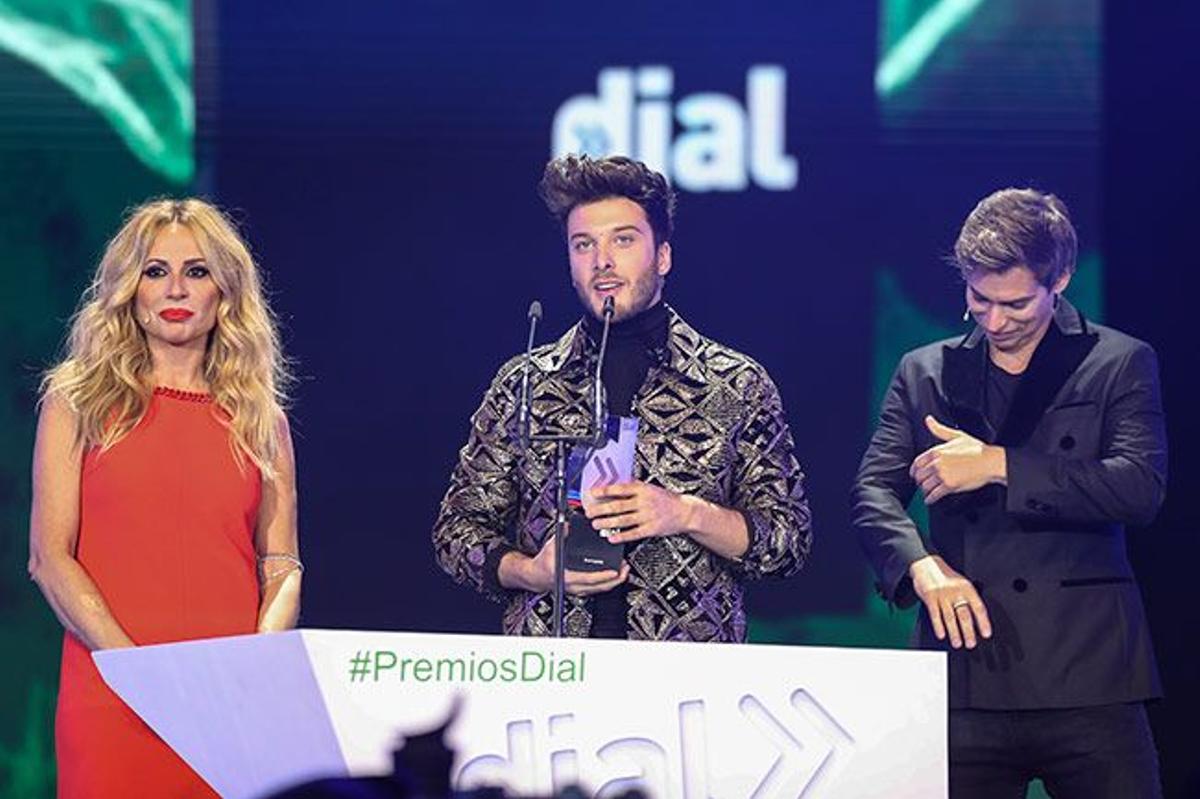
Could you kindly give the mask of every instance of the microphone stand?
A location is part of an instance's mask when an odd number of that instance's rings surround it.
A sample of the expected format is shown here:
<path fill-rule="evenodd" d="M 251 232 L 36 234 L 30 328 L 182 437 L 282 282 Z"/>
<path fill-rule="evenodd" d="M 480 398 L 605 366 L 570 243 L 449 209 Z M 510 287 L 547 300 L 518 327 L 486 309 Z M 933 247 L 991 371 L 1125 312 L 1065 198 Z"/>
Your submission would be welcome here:
<path fill-rule="evenodd" d="M 522 451 L 527 450 L 529 442 L 530 408 L 529 385 L 531 358 L 536 328 L 542 316 L 542 307 L 539 301 L 535 299 L 531 303 L 528 311 L 529 329 L 521 382 L 518 418 L 518 434 Z"/>
<path fill-rule="evenodd" d="M 614 306 L 613 300 L 610 296 L 605 298 L 602 313 L 604 322 L 599 353 L 594 374 L 592 429 L 589 435 L 546 434 L 530 435 L 526 426 L 521 432 L 522 444 L 526 450 L 531 442 L 554 443 L 556 450 L 556 463 L 555 474 L 557 483 L 555 533 L 557 539 L 555 549 L 553 613 L 553 636 L 560 639 L 563 635 L 563 619 L 565 607 L 565 545 L 569 530 L 566 473 L 567 445 L 585 445 L 593 449 L 603 445 L 606 435 L 603 414 L 603 399 L 601 373 Z M 518 418 L 520 423 L 529 424 L 528 374 L 533 337 L 533 328 L 536 323 L 531 305 L 530 313 L 531 327 L 522 385 L 521 407 Z M 540 304 L 537 304 L 537 318 L 540 318 Z"/>

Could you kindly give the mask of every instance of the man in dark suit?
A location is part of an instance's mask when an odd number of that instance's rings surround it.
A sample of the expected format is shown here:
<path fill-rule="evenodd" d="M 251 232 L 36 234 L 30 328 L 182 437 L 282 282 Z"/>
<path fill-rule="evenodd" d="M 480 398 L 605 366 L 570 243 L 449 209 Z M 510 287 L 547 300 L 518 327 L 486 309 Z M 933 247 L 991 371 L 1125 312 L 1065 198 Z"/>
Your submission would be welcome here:
<path fill-rule="evenodd" d="M 1055 196 L 1027 189 L 1005 189 L 986 197 L 967 218 L 955 246 L 954 261 L 966 284 L 967 314 L 976 324 L 967 337 L 928 345 L 903 356 L 883 402 L 880 421 L 861 464 L 853 492 L 853 522 L 884 597 L 902 608 L 921 601 L 915 639 L 922 648 L 947 648 L 949 673 L 950 786 L 955 797 L 1023 797 L 1028 781 L 1040 777 L 1055 797 L 1159 797 L 1158 761 L 1143 704 L 1162 693 L 1142 602 L 1125 550 L 1125 524 L 1145 525 L 1154 517 L 1165 493 L 1167 453 L 1156 358 L 1149 345 L 1114 330 L 1090 323 L 1061 296 L 1075 268 L 1077 242 L 1066 208 Z M 924 541 L 906 508 L 918 488 L 929 508 L 929 541 Z"/>

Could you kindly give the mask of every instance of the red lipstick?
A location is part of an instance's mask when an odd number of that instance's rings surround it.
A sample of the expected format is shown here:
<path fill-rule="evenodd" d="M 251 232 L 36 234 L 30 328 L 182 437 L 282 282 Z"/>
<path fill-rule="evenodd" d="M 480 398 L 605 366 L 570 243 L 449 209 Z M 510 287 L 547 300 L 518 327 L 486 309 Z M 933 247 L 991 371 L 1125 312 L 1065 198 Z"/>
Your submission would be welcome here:
<path fill-rule="evenodd" d="M 185 321 L 193 316 L 195 312 L 182 308 L 167 308 L 160 312 L 159 316 L 166 321 L 171 322 L 180 322 Z"/>

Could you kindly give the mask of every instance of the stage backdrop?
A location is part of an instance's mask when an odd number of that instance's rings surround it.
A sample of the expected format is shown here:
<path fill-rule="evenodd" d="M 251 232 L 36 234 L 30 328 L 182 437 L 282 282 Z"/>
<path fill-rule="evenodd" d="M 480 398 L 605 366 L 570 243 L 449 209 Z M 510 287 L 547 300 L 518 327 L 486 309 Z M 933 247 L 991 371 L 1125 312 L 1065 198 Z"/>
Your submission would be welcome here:
<path fill-rule="evenodd" d="M 727 3 L 655 4 L 602 20 L 591 8 L 553 4 L 531 17 L 491 3 L 358 6 L 334 15 L 325 2 L 293 3 L 284 17 L 235 1 L 220 6 L 218 115 L 198 133 L 211 146 L 212 182 L 200 187 L 237 211 L 265 267 L 300 375 L 294 425 L 298 442 L 308 625 L 494 632 L 500 610 L 447 580 L 432 563 L 429 532 L 468 421 L 498 364 L 524 346 L 526 308 L 535 297 L 547 308 L 540 341 L 557 337 L 581 313 L 568 281 L 566 245 L 534 193 L 545 160 L 559 152 L 630 153 L 663 168 L 682 192 L 666 298 L 694 327 L 761 360 L 781 390 L 807 480 L 817 530 L 811 563 L 795 580 L 752 586 L 753 635 L 757 640 L 901 644 L 911 621 L 872 599 L 868 575 L 848 523 L 847 495 L 885 381 L 905 348 L 962 330 L 963 289 L 944 261 L 962 220 L 981 196 L 1003 186 L 1033 184 L 1059 193 L 1071 207 L 1083 241 L 1082 265 L 1071 294 L 1093 318 L 1102 315 L 1098 229 L 1099 11 L 1095 2 L 779 4 L 736 13 Z"/>
<path fill-rule="evenodd" d="M 848 491 L 885 383 L 904 349 L 964 330 L 962 286 L 945 262 L 960 223 L 980 197 L 998 187 L 1032 185 L 1056 192 L 1069 204 L 1081 238 L 1081 267 L 1068 294 L 1095 320 L 1104 315 L 1099 224 L 1100 0 L 891 0 L 879 3 L 645 4 L 622 11 L 549 3 L 533 14 L 486 2 L 436 4 L 293 2 L 277 9 L 246 2 L 105 4 L 79 1 L 48 10 L 32 0 L 0 6 L 0 249 L 5 442 L 0 463 L 4 568 L 0 580 L 6 617 L 0 647 L 11 653 L 1 697 L 0 792 L 38 796 L 53 777 L 49 734 L 59 630 L 23 574 L 35 388 L 106 236 L 118 225 L 122 207 L 156 193 L 201 193 L 233 211 L 262 263 L 299 376 L 292 413 L 298 451 L 306 626 L 496 632 L 501 609 L 452 584 L 433 564 L 429 533 L 470 415 L 499 363 L 523 347 L 528 301 L 538 297 L 547 311 L 540 341 L 550 341 L 578 318 L 563 241 L 534 194 L 545 161 L 565 151 L 632 154 L 662 169 L 682 192 L 666 298 L 694 327 L 762 361 L 780 388 L 806 476 L 816 535 L 811 561 L 797 578 L 749 587 L 755 641 L 903 646 L 913 618 L 878 601 L 848 522 Z"/>

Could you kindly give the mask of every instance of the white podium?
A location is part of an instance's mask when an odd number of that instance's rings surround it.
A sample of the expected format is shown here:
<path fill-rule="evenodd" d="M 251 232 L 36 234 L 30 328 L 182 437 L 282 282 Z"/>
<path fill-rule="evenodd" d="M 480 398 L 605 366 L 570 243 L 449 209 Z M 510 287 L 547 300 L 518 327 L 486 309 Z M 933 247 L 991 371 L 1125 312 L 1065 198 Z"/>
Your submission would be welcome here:
<path fill-rule="evenodd" d="M 544 794 L 574 783 L 606 797 L 636 785 L 658 799 L 766 799 L 770 797 L 946 797 L 948 789 L 946 667 L 943 653 L 863 649 L 582 640 L 349 631 L 306 630 L 96 652 L 94 658 L 106 682 L 222 796 L 248 799 L 317 777 L 387 774 L 391 753 L 404 736 L 440 726 L 458 696 L 463 707 L 446 740 L 458 753 L 453 769 L 456 788 L 498 783 L 519 794 Z"/>

